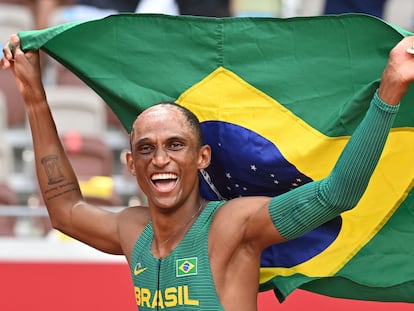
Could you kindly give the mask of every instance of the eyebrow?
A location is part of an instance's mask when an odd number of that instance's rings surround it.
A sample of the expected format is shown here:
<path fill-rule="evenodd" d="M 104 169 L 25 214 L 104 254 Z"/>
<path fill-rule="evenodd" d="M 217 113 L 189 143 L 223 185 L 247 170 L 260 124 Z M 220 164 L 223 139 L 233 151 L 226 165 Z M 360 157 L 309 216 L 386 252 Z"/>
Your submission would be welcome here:
<path fill-rule="evenodd" d="M 173 141 L 177 140 L 182 141 L 188 141 L 189 139 L 184 136 L 180 135 L 174 135 L 167 138 L 166 141 Z M 148 137 L 143 137 L 134 143 L 134 146 L 135 148 L 140 145 L 145 144 L 151 141 L 152 140 Z"/>
<path fill-rule="evenodd" d="M 150 142 L 150 139 L 146 137 L 145 137 L 143 138 L 142 138 L 135 142 L 132 147 L 133 147 L 133 149 L 139 148 L 137 147 L 148 142 L 149 140 Z"/>

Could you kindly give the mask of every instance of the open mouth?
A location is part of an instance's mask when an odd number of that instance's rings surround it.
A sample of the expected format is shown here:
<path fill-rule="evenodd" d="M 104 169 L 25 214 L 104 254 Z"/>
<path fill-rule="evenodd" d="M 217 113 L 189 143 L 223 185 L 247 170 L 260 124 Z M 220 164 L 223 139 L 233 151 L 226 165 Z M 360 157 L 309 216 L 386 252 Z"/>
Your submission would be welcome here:
<path fill-rule="evenodd" d="M 170 191 L 174 188 L 177 183 L 178 179 L 177 175 L 173 173 L 156 173 L 151 176 L 151 180 L 157 190 L 162 192 L 166 192 Z"/>

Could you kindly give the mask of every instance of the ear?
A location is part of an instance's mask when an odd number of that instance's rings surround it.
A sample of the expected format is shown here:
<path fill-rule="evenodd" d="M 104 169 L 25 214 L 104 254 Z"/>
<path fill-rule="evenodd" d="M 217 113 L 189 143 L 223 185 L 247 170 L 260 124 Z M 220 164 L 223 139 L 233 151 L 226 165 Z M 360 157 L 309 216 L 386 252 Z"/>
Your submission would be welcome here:
<path fill-rule="evenodd" d="M 210 164 L 211 160 L 211 147 L 208 145 L 203 145 L 200 149 L 199 154 L 198 169 L 203 169 L 207 168 Z"/>
<path fill-rule="evenodd" d="M 126 159 L 126 163 L 128 170 L 132 176 L 136 176 L 136 171 L 133 159 L 132 153 L 130 152 L 126 152 L 125 155 Z"/>

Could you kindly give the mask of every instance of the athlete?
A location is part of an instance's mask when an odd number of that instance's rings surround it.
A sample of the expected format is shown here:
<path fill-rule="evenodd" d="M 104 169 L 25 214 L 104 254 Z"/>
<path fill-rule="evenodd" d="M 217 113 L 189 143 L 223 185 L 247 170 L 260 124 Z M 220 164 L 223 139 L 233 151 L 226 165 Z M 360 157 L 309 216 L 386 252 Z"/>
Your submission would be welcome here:
<path fill-rule="evenodd" d="M 42 83 L 38 51 L 21 51 L 19 38 L 13 34 L 3 50 L 2 69 L 12 69 L 25 104 L 32 133 L 38 182 L 54 228 L 97 249 L 108 253 L 125 255 L 131 270 L 138 310 L 225 310 L 229 311 L 257 310 L 260 258 L 261 251 L 268 246 L 298 237 L 356 205 L 364 192 L 377 163 L 403 96 L 414 77 L 414 56 L 406 52 L 413 46 L 414 37 L 407 37 L 393 48 L 383 73 L 380 85 L 363 120 L 355 131 L 330 175 L 324 179 L 307 184 L 277 197 L 246 197 L 220 202 L 206 202 L 199 194 L 198 170 L 207 168 L 212 157 L 209 145 L 203 145 L 199 122 L 191 112 L 173 103 L 163 103 L 152 106 L 137 117 L 130 134 L 131 151 L 126 155 L 128 169 L 148 198 L 148 206 L 134 206 L 115 213 L 87 204 L 82 196 L 77 179 L 60 142 Z"/>

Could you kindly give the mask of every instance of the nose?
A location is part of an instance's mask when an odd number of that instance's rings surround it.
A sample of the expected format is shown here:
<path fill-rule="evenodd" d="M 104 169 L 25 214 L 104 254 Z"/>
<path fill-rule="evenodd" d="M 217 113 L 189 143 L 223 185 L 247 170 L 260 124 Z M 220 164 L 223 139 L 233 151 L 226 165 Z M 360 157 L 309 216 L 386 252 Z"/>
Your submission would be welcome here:
<path fill-rule="evenodd" d="M 170 160 L 168 152 L 163 148 L 157 148 L 154 153 L 153 155 L 152 162 L 155 166 L 160 167 L 164 167 L 168 164 Z"/>

